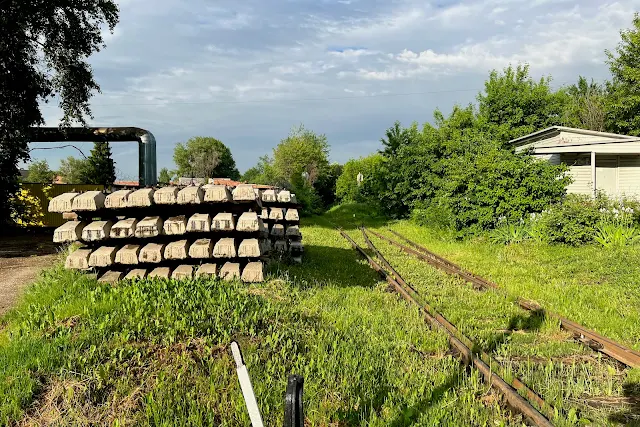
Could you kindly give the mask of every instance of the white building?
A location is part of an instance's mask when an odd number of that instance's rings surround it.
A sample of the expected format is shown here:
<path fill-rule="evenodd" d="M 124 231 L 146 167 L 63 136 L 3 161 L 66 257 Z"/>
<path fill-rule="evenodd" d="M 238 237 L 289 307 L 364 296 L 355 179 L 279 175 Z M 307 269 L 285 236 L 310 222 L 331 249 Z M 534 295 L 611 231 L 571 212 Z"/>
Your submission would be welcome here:
<path fill-rule="evenodd" d="M 567 188 L 567 193 L 573 193 L 594 195 L 599 189 L 614 197 L 622 196 L 640 198 L 640 138 L 623 135 L 565 127 L 555 126 L 509 141 L 517 153 L 531 148 L 533 156 L 545 159 L 554 164 L 564 163 L 570 167 L 569 173 L 573 178 L 573 182 Z"/>

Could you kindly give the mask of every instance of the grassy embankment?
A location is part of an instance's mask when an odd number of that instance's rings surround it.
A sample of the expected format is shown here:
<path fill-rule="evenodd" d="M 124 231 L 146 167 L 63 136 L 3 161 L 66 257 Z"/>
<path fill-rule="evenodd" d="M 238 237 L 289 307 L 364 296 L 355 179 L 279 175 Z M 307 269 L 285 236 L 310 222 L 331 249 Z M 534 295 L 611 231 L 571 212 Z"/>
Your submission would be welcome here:
<path fill-rule="evenodd" d="M 417 311 L 386 291 L 386 286 L 332 228 L 332 221 L 347 227 L 362 216 L 362 210 L 342 207 L 323 217 L 302 221 L 307 254 L 303 266 L 276 268 L 266 284 L 248 286 L 214 281 L 121 283 L 117 286 L 99 285 L 94 279 L 54 266 L 32 287 L 20 305 L 0 321 L 0 422 L 126 425 L 249 425 L 228 346 L 232 338 L 240 341 L 267 426 L 281 424 L 286 377 L 293 372 L 305 376 L 306 416 L 311 425 L 518 425 L 519 419 L 506 412 L 476 374 L 465 372 L 448 352 L 444 335 L 427 330 Z M 479 293 L 374 239 L 375 243 L 426 298 L 486 350 L 490 350 L 564 412 L 558 424 L 567 426 L 583 416 L 601 424 L 630 419 L 629 414 L 639 409 L 621 407 L 614 398 L 612 407 L 592 409 L 581 400 L 586 394 L 600 402 L 631 393 L 634 375 L 574 344 L 551 322 L 532 318 L 512 305 L 512 298 L 498 293 Z M 563 314 L 637 348 L 638 322 L 620 315 L 638 308 L 638 290 L 632 290 L 638 255 L 625 261 L 619 256 L 593 257 L 602 250 L 518 246 L 503 248 L 480 242 L 471 244 L 446 241 L 405 222 L 391 224 L 395 229 L 506 287 L 506 291 L 534 299 Z M 599 298 L 595 290 L 573 296 L 568 292 L 590 287 L 598 287 L 609 299 Z M 383 229 L 384 221 L 365 217 L 366 223 Z M 556 357 L 550 362 L 527 358 L 532 355 Z M 359 231 L 351 229 L 349 233 L 361 242 Z M 619 291 L 618 282 L 630 291 Z"/>

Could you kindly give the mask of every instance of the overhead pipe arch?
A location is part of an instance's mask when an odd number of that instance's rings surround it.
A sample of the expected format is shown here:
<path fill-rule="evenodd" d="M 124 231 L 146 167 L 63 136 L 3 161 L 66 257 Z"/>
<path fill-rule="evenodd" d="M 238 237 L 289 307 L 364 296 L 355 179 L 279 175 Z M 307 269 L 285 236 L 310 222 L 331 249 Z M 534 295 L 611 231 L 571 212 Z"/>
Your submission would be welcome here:
<path fill-rule="evenodd" d="M 68 127 L 64 128 L 52 127 L 32 127 L 31 130 L 30 142 L 64 142 L 68 141 L 81 142 L 138 142 L 139 172 L 139 186 L 152 186 L 157 185 L 157 171 L 156 140 L 153 134 L 149 131 L 141 128 L 133 127 Z"/>

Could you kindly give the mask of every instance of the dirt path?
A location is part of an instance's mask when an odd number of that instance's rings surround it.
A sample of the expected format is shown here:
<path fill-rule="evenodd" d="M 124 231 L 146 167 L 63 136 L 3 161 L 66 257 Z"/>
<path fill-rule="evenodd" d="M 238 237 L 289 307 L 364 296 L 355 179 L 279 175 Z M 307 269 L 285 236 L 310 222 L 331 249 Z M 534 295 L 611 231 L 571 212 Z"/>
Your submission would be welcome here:
<path fill-rule="evenodd" d="M 6 312 L 15 305 L 25 288 L 36 279 L 41 270 L 52 265 L 56 259 L 56 249 L 51 240 L 51 235 L 45 234 L 32 234 L 0 238 L 0 316 Z"/>

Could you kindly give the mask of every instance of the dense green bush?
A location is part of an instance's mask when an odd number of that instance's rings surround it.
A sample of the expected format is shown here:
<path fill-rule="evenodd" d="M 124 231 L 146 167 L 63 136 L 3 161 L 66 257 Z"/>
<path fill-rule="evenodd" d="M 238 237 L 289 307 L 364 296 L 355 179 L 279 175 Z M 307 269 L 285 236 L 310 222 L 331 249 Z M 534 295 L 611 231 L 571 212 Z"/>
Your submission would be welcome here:
<path fill-rule="evenodd" d="M 599 210 L 598 203 L 588 196 L 571 194 L 569 195 L 560 203 L 555 204 L 543 212 L 539 217 L 535 218 L 531 226 L 535 229 L 537 234 L 541 236 L 544 241 L 548 243 L 560 243 L 572 245 L 578 245 L 593 241 L 593 237 L 596 231 L 596 228 L 601 217 Z"/>
<path fill-rule="evenodd" d="M 362 158 L 349 160 L 343 167 L 341 173 L 336 182 L 336 197 L 341 202 L 351 202 L 362 203 L 369 202 L 373 203 L 380 195 L 380 181 L 382 177 L 379 172 L 383 166 L 384 158 L 381 154 L 375 154 Z M 357 177 L 360 172 L 363 177 L 362 183 L 358 183 Z"/>

